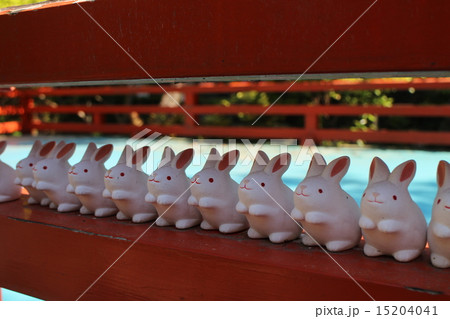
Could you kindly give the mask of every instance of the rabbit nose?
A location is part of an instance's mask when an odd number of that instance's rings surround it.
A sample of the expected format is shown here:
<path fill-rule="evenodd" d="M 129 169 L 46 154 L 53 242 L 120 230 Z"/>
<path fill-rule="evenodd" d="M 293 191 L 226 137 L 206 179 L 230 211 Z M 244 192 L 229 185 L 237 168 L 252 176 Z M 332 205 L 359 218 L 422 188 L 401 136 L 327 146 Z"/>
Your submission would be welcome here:
<path fill-rule="evenodd" d="M 301 185 L 299 186 L 302 191 L 308 187 L 305 185 Z"/>
<path fill-rule="evenodd" d="M 249 179 L 247 179 L 243 180 L 244 185 L 245 184 L 248 184 L 249 183 Z"/>
<path fill-rule="evenodd" d="M 374 197 L 375 198 L 381 194 L 377 192 L 374 192 L 372 193 Z"/>

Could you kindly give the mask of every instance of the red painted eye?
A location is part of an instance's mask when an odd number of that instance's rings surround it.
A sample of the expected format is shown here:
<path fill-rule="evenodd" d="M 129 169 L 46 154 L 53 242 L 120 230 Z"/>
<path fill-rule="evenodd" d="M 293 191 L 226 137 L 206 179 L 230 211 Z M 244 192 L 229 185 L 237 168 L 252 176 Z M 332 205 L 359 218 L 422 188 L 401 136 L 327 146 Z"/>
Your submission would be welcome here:
<path fill-rule="evenodd" d="M 437 204 L 440 204 L 441 200 L 442 199 L 438 199 Z"/>
<path fill-rule="evenodd" d="M 87 173 L 88 171 L 88 169 L 84 169 L 84 172 Z"/>
<path fill-rule="evenodd" d="M 121 172 L 120 175 L 120 176 L 124 177 L 122 176 L 125 176 L 125 173 Z"/>
<path fill-rule="evenodd" d="M 33 163 L 29 163 L 29 166 L 32 167 L 33 165 Z"/>
<path fill-rule="evenodd" d="M 214 182 L 214 179 L 213 178 L 209 178 L 209 182 L 212 183 Z"/>
<path fill-rule="evenodd" d="M 261 184 L 262 187 L 265 187 L 265 183 L 263 181 Z"/>
<path fill-rule="evenodd" d="M 397 196 L 395 195 L 393 195 L 393 200 L 397 200 Z"/>
<path fill-rule="evenodd" d="M 322 189 L 318 189 L 319 194 L 320 193 L 323 193 L 323 190 Z"/>
<path fill-rule="evenodd" d="M 167 176 L 167 180 L 171 180 L 171 176 Z"/>
<path fill-rule="evenodd" d="M 46 170 L 47 168 L 47 166 L 43 166 L 43 169 Z"/>

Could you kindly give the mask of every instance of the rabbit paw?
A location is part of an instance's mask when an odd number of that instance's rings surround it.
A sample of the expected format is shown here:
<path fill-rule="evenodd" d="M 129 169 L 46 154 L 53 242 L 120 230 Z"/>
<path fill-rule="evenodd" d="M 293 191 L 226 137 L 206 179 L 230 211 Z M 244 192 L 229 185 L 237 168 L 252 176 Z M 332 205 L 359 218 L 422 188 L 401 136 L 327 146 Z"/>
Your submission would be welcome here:
<path fill-rule="evenodd" d="M 445 225 L 441 223 L 436 223 L 433 228 L 433 232 L 437 237 L 444 238 L 449 238 L 450 236 L 450 228 Z"/>
<path fill-rule="evenodd" d="M 149 203 L 154 203 L 156 202 L 156 198 L 153 194 L 149 193 L 148 192 L 145 196 L 145 199 L 144 200 Z"/>
<path fill-rule="evenodd" d="M 402 227 L 402 225 L 399 221 L 393 220 L 383 220 L 379 222 L 377 226 L 378 230 L 385 233 L 392 233 L 400 231 Z"/>
<path fill-rule="evenodd" d="M 89 195 L 95 193 L 95 190 L 90 187 L 84 186 L 79 186 L 75 188 L 75 194 L 78 195 Z"/>
<path fill-rule="evenodd" d="M 189 196 L 188 200 L 188 204 L 192 206 L 198 206 L 198 202 L 196 198 L 195 197 L 191 195 L 192 196 Z"/>
<path fill-rule="evenodd" d="M 105 188 L 102 193 L 102 196 L 106 198 L 110 198 L 112 197 L 111 192 L 107 189 Z"/>
<path fill-rule="evenodd" d="M 156 221 L 156 225 L 161 227 L 170 226 L 172 225 L 168 222 L 168 221 L 161 217 L 159 217 Z"/>
<path fill-rule="evenodd" d="M 20 196 L 21 195 L 17 196 L 14 196 L 0 195 L 0 202 L 5 202 L 15 200 L 19 198 Z"/>
<path fill-rule="evenodd" d="M 365 216 L 361 216 L 361 218 L 359 220 L 359 226 L 363 229 L 375 229 L 376 227 L 376 225 L 372 220 Z"/>
<path fill-rule="evenodd" d="M 75 188 L 70 184 L 68 184 L 66 188 L 66 192 L 71 193 L 75 193 Z"/>
<path fill-rule="evenodd" d="M 209 224 L 206 220 L 205 221 L 204 219 L 200 225 L 201 228 L 205 230 L 214 230 L 215 228 Z"/>
<path fill-rule="evenodd" d="M 402 250 L 394 253 L 393 256 L 397 261 L 402 262 L 408 262 L 414 259 L 420 255 L 421 251 L 422 250 L 412 249 L 410 250 Z"/>
<path fill-rule="evenodd" d="M 264 205 L 256 204 L 252 205 L 251 204 L 248 210 L 249 214 L 252 215 L 257 216 L 261 216 L 268 215 L 267 210 L 268 207 Z"/>
<path fill-rule="evenodd" d="M 129 220 L 132 218 L 122 212 L 120 211 L 116 214 L 116 218 L 119 220 Z"/>
<path fill-rule="evenodd" d="M 14 181 L 14 184 L 18 185 L 22 185 L 23 187 L 21 179 L 18 177 L 16 177 Z"/>
<path fill-rule="evenodd" d="M 41 181 L 40 181 L 35 184 L 35 188 L 38 190 L 51 190 L 53 187 L 53 185 L 49 183 Z"/>
<path fill-rule="evenodd" d="M 97 208 L 95 211 L 95 217 L 105 217 L 112 216 L 117 213 L 117 209 L 115 208 L 109 208 L 105 207 L 107 208 Z"/>
<path fill-rule="evenodd" d="M 26 187 L 28 186 L 32 186 L 32 185 L 34 181 L 34 179 L 32 178 L 24 178 L 23 180 L 22 178 L 21 185 Z"/>
<path fill-rule="evenodd" d="M 303 245 L 308 246 L 317 246 L 318 244 L 318 242 L 317 242 L 308 235 L 306 234 L 301 234 L 301 240 Z"/>
<path fill-rule="evenodd" d="M 266 238 L 267 236 L 262 235 L 255 230 L 256 229 L 250 228 L 249 229 L 247 233 L 249 238 L 256 239 L 262 238 Z"/>
<path fill-rule="evenodd" d="M 158 195 L 156 202 L 160 205 L 171 205 L 175 203 L 177 199 L 173 196 L 169 195 L 160 195 L 159 197 Z"/>
<path fill-rule="evenodd" d="M 44 198 L 40 201 L 40 205 L 43 206 L 49 206 L 51 202 L 49 198 Z"/>
<path fill-rule="evenodd" d="M 207 197 L 201 197 L 198 203 L 199 207 L 206 208 L 211 208 L 217 206 L 215 203 L 217 200 L 213 198 Z"/>
<path fill-rule="evenodd" d="M 295 220 L 300 221 L 304 220 L 305 217 L 304 216 L 297 208 L 294 208 L 291 212 L 291 217 Z"/>
<path fill-rule="evenodd" d="M 80 209 L 80 214 L 92 214 L 93 212 L 88 209 L 84 206 L 83 205 Z"/>
<path fill-rule="evenodd" d="M 69 212 L 76 211 L 80 209 L 80 205 L 78 204 L 67 203 L 63 203 L 59 205 L 58 206 L 57 211 L 60 212 Z"/>
<path fill-rule="evenodd" d="M 434 266 L 440 268 L 446 268 L 450 267 L 450 261 L 449 259 L 435 253 L 432 253 L 431 256 L 431 262 L 433 265 Z"/>
<path fill-rule="evenodd" d="M 52 209 L 56 209 L 58 207 L 54 202 L 50 202 L 49 204 L 49 208 Z"/>
<path fill-rule="evenodd" d="M 297 233 L 289 232 L 277 232 L 269 235 L 269 238 L 271 242 L 276 243 L 282 243 L 288 241 L 294 240 L 294 239 L 298 238 L 298 234 Z"/>
<path fill-rule="evenodd" d="M 241 224 L 237 223 L 231 224 L 231 223 L 229 224 L 223 224 L 219 227 L 219 231 L 223 233 L 232 233 L 242 231 L 248 228 L 249 227 L 245 224 Z"/>
<path fill-rule="evenodd" d="M 39 202 L 39 201 L 32 197 L 29 197 L 27 203 L 27 204 L 31 205 L 34 204 L 38 204 Z"/>
<path fill-rule="evenodd" d="M 184 220 L 179 220 L 175 223 L 175 227 L 179 229 L 184 229 L 196 226 L 200 224 L 202 220 L 198 219 L 182 219 Z"/>
<path fill-rule="evenodd" d="M 133 215 L 132 220 L 135 223 L 143 223 L 148 222 L 155 219 L 157 216 L 157 214 L 151 213 L 140 213 Z"/>
<path fill-rule="evenodd" d="M 131 194 L 129 192 L 121 190 L 116 190 L 112 192 L 111 197 L 112 199 L 117 200 L 126 200 L 131 198 Z"/>
<path fill-rule="evenodd" d="M 243 203 L 239 201 L 236 206 L 236 211 L 242 214 L 246 214 L 248 213 L 248 209 Z"/>
<path fill-rule="evenodd" d="M 366 243 L 364 246 L 364 253 L 365 255 L 370 257 L 374 257 L 378 256 L 383 255 L 383 252 L 379 250 L 373 246 L 369 244 Z"/>
<path fill-rule="evenodd" d="M 333 241 L 326 243 L 326 246 L 327 250 L 334 252 L 336 252 L 346 250 L 353 248 L 353 247 L 357 245 L 354 242 L 350 241 Z"/>
<path fill-rule="evenodd" d="M 327 214 L 320 212 L 309 212 L 305 214 L 305 221 L 312 224 L 322 224 L 328 221 L 329 217 Z"/>

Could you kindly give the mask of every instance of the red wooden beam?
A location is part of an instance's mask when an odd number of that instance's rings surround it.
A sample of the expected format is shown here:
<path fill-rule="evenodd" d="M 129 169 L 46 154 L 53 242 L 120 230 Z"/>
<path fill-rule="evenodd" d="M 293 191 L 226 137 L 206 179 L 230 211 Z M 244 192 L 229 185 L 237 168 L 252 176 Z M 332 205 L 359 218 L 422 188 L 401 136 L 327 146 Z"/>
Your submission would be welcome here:
<path fill-rule="evenodd" d="M 2 58 L 0 62 L 0 85 L 39 83 L 148 79 L 147 72 L 156 78 L 195 78 L 199 82 L 209 78 L 258 76 L 262 78 L 284 75 L 294 78 L 306 71 L 319 56 L 330 48 L 307 72 L 323 78 L 325 73 L 333 76 L 374 74 L 413 75 L 450 74 L 450 44 L 442 39 L 442 35 L 450 34 L 449 14 L 450 3 L 446 0 L 435 0 L 432 6 L 424 0 L 378 0 L 365 15 L 343 34 L 374 1 L 370 0 L 349 0 L 344 2 L 336 0 L 312 1 L 307 0 L 207 1 L 198 0 L 183 2 L 172 0 L 163 1 L 153 0 L 98 0 L 79 4 L 55 5 L 50 8 L 22 12 L 12 15 L 5 13 L 0 16 L 0 42 L 2 46 Z M 83 7 L 143 68 L 145 72 L 131 60 L 113 40 L 92 21 L 79 5 Z M 342 34 L 340 39 L 330 47 Z"/>
<path fill-rule="evenodd" d="M 371 300 L 320 248 L 307 248 L 297 241 L 280 245 L 272 244 L 267 240 L 251 240 L 243 233 L 224 235 L 214 231 L 205 231 L 197 228 L 181 231 L 171 227 L 160 228 L 154 225 L 80 300 L 355 300 Z M 79 297 L 122 253 L 135 240 L 148 228 L 150 224 L 137 225 L 127 222 L 119 222 L 114 218 L 99 218 L 73 213 L 59 213 L 35 205 L 31 206 L 25 205 L 23 200 L 0 204 L 0 286 L 47 300 L 73 300 Z M 450 290 L 448 285 L 450 274 L 447 270 L 434 268 L 429 262 L 429 250 L 425 251 L 421 257 L 411 263 L 398 263 L 389 257 L 369 258 L 364 256 L 361 247 L 341 253 L 332 253 L 333 258 L 377 300 L 450 300 Z"/>

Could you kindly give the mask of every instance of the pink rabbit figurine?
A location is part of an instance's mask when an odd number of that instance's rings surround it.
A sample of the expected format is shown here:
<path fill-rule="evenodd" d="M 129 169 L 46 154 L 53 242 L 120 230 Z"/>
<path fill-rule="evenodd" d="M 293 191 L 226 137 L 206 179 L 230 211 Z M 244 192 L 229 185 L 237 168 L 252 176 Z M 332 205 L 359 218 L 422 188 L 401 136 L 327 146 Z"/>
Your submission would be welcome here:
<path fill-rule="evenodd" d="M 239 200 L 236 206 L 236 210 L 240 213 L 244 214 L 248 221 L 250 226 L 248 233 L 249 238 L 269 238 L 272 243 L 280 243 L 298 238 L 301 232 L 301 227 L 291 218 L 290 213 L 294 207 L 293 198 L 293 191 L 286 186 L 282 181 L 281 177 L 288 168 L 291 160 L 290 153 L 284 153 L 274 157 L 269 162 L 267 154 L 262 151 L 259 151 L 248 176 L 243 179 L 239 186 L 238 194 Z"/>
<path fill-rule="evenodd" d="M 28 204 L 39 204 L 43 206 L 47 206 L 50 204 L 50 200 L 44 192 L 39 190 L 32 186 L 33 182 L 34 182 L 33 169 L 37 162 L 47 157 L 53 150 L 56 146 L 56 143 L 53 141 L 49 142 L 44 145 L 38 140 L 36 140 L 33 145 L 31 150 L 27 157 L 19 161 L 16 166 L 16 176 L 15 183 L 24 187 L 29 193 Z"/>
<path fill-rule="evenodd" d="M 149 176 L 141 170 L 143 164 L 147 159 L 150 153 L 150 148 L 146 146 L 134 151 L 131 146 L 126 145 L 118 162 L 117 165 L 108 170 L 104 176 L 105 188 L 102 195 L 107 198 L 111 198 L 119 210 L 115 218 L 121 220 L 131 220 L 135 223 L 144 223 L 156 219 L 158 216 L 155 207 L 145 201 L 145 196 L 147 192 L 146 184 Z M 127 166 L 127 156 L 132 156 L 130 163 Z"/>
<path fill-rule="evenodd" d="M 207 230 L 216 229 L 223 233 L 232 233 L 248 229 L 248 222 L 244 215 L 237 213 L 236 206 L 239 200 L 238 193 L 238 185 L 230 176 L 230 172 L 236 164 L 239 157 L 239 150 L 233 150 L 221 156 L 216 148 L 212 148 L 205 164 L 202 170 L 195 174 L 191 180 L 192 185 L 191 190 L 192 195 L 189 198 L 188 203 L 198 208 L 204 219 L 200 227 Z"/>
<path fill-rule="evenodd" d="M 433 206 L 432 215 L 427 234 L 429 245 L 431 252 L 431 262 L 435 267 L 442 268 L 446 268 L 450 267 L 450 164 L 445 161 L 440 161 L 437 171 L 437 177 L 438 191 Z"/>
<path fill-rule="evenodd" d="M 108 144 L 97 149 L 95 143 L 90 142 L 81 161 L 72 167 L 68 173 L 69 183 L 67 186 L 67 192 L 76 194 L 83 206 L 79 209 L 81 214 L 95 214 L 96 217 L 105 217 L 115 215 L 118 211 L 117 207 L 110 198 L 105 198 L 102 194 L 105 188 L 104 178 L 106 171 L 104 164 L 109 158 L 113 150 L 112 144 Z"/>
<path fill-rule="evenodd" d="M 328 250 L 333 251 L 341 251 L 357 246 L 361 238 L 361 231 L 359 225 L 360 212 L 359 207 L 355 200 L 341 188 L 340 182 L 348 170 L 350 163 L 349 157 L 345 156 L 337 158 L 327 165 L 322 155 L 316 153 L 313 157 L 307 174 L 305 178 L 298 186 L 295 191 L 294 200 L 295 207 L 292 211 L 291 216 L 296 220 L 301 223 L 306 234 L 301 235 L 303 244 L 308 246 L 325 245 Z"/>
<path fill-rule="evenodd" d="M 16 176 L 14 169 L 8 165 L 0 161 L 0 202 L 12 201 L 20 198 L 21 194 L 22 187 L 15 184 L 15 180 Z M 3 153 L 7 145 L 7 141 L 0 141 L 0 155 Z"/>
<path fill-rule="evenodd" d="M 408 186 L 414 177 L 416 169 L 416 163 L 412 160 L 402 163 L 390 173 L 389 168 L 380 158 L 375 157 L 370 167 L 369 182 L 361 201 L 361 217 L 359 223 L 365 240 L 364 253 L 368 256 L 391 255 L 399 262 L 408 262 L 419 256 L 425 247 L 427 227 L 426 221 L 419 207 L 412 199 L 408 190 Z"/>
<path fill-rule="evenodd" d="M 179 229 L 184 229 L 196 226 L 200 224 L 202 220 L 201 215 L 197 208 L 188 205 L 188 199 L 190 195 L 190 185 L 188 177 L 186 175 L 185 170 L 191 162 L 193 158 L 193 149 L 191 148 L 185 150 L 176 155 L 170 147 L 165 147 L 161 161 L 158 167 L 149 177 L 147 184 L 148 192 L 145 198 L 146 201 L 153 204 L 157 211 L 159 216 L 155 223 L 159 226 L 167 226 L 174 225 Z"/>
<path fill-rule="evenodd" d="M 75 151 L 76 146 L 73 142 L 65 145 L 57 152 L 53 152 L 49 157 L 38 162 L 33 169 L 33 171 L 35 182 L 35 188 L 44 192 L 57 207 L 57 212 L 67 212 L 79 210 L 81 206 L 81 203 L 75 195 L 67 193 L 66 189 L 69 182 L 67 174 L 70 168 L 70 165 L 68 161 Z"/>

